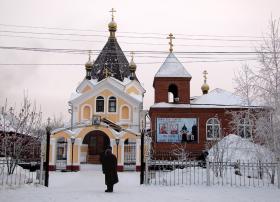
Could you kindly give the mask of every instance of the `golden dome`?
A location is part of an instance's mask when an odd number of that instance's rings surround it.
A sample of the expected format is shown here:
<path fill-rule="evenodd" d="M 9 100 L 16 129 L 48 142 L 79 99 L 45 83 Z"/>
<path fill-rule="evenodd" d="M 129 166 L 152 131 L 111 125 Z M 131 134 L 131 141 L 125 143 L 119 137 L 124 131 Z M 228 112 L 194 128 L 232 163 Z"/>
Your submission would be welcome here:
<path fill-rule="evenodd" d="M 201 87 L 201 89 L 203 93 L 203 94 L 207 94 L 210 88 L 208 84 L 207 83 L 207 75 L 208 73 L 205 69 L 203 72 L 204 77 L 203 75 L 204 79 L 204 83 Z"/>
<path fill-rule="evenodd" d="M 134 61 L 134 52 L 131 52 L 131 60 L 129 64 L 129 69 L 131 72 L 135 72 L 137 67 L 137 66 Z"/>
<path fill-rule="evenodd" d="M 132 59 L 129 65 L 129 68 L 131 72 L 135 72 L 137 67 L 137 66 Z"/>
<path fill-rule="evenodd" d="M 208 84 L 206 83 L 205 83 L 201 86 L 201 90 L 204 92 L 202 93 L 207 92 L 208 92 L 210 88 Z"/>
<path fill-rule="evenodd" d="M 117 29 L 117 24 L 113 19 L 108 25 L 109 30 L 111 33 L 111 31 L 115 32 Z"/>
<path fill-rule="evenodd" d="M 92 69 L 93 65 L 93 63 L 94 62 L 90 61 L 90 58 L 89 60 L 85 65 L 86 69 Z"/>

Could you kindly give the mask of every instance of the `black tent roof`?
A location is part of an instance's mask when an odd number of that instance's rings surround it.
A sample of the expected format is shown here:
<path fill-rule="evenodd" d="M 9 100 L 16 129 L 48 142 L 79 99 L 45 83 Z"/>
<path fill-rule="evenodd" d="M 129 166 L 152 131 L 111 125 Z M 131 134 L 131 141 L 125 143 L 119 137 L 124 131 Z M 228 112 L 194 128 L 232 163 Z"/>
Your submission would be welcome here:
<path fill-rule="evenodd" d="M 99 55 L 94 63 L 91 74 L 93 79 L 98 79 L 98 82 L 99 81 L 109 76 L 113 77 L 121 81 L 123 81 L 125 77 L 129 78 L 130 75 L 129 64 L 115 37 L 109 37 L 108 41 L 107 42 Z"/>

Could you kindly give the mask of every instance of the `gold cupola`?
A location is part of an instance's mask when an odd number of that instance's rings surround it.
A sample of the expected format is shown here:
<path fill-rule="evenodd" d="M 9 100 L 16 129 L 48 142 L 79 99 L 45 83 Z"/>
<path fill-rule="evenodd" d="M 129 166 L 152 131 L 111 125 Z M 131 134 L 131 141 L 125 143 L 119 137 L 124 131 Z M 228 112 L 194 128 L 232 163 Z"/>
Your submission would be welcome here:
<path fill-rule="evenodd" d="M 204 82 L 202 86 L 201 87 L 202 93 L 204 94 L 208 94 L 208 92 L 210 88 L 208 84 L 207 83 L 207 74 L 208 74 L 206 70 L 204 70 L 203 73 L 204 77 L 203 75 L 204 79 Z"/>
<path fill-rule="evenodd" d="M 91 78 L 91 73 L 93 66 L 94 61 L 91 61 L 91 53 L 89 50 L 89 59 L 86 63 L 85 65 L 86 73 L 86 79 L 90 80 Z"/>
<path fill-rule="evenodd" d="M 129 69 L 131 73 L 130 79 L 133 80 L 135 79 L 135 73 L 137 66 L 134 61 L 134 54 L 135 53 L 131 52 L 131 60 L 129 64 Z"/>
<path fill-rule="evenodd" d="M 108 24 L 108 28 L 110 33 L 110 37 L 115 37 L 115 33 L 117 30 L 117 24 L 114 20 L 114 12 L 116 12 L 116 9 L 115 11 L 113 7 L 111 11 L 110 11 L 112 14 L 112 19 L 110 23 Z"/>

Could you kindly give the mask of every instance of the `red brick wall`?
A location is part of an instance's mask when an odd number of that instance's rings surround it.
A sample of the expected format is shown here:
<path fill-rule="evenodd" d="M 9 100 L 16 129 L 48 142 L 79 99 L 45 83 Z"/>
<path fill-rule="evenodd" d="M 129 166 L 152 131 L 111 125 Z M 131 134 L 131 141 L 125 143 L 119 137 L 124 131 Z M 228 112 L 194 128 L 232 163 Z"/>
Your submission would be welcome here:
<path fill-rule="evenodd" d="M 156 121 L 157 117 L 164 118 L 198 118 L 198 139 L 199 139 L 198 143 L 187 143 L 187 150 L 195 154 L 199 154 L 205 149 L 206 137 L 206 123 L 209 118 L 217 117 L 220 121 L 220 126 L 223 131 L 225 135 L 229 134 L 230 132 L 229 126 L 230 116 L 225 113 L 227 109 L 206 109 L 202 108 L 198 109 L 188 108 L 151 108 L 149 113 L 151 118 L 151 127 L 153 138 L 153 147 L 156 152 L 167 152 L 174 148 L 174 143 L 168 143 L 156 142 Z M 240 110 L 239 108 L 234 110 Z M 181 143 L 176 143 L 179 144 Z"/>
<path fill-rule="evenodd" d="M 171 84 L 175 84 L 176 85 L 178 89 L 179 103 L 184 104 L 189 104 L 190 102 L 190 79 L 192 78 L 177 78 L 159 77 L 155 77 L 153 85 L 155 90 L 155 103 L 164 102 L 168 102 L 168 89 Z"/>

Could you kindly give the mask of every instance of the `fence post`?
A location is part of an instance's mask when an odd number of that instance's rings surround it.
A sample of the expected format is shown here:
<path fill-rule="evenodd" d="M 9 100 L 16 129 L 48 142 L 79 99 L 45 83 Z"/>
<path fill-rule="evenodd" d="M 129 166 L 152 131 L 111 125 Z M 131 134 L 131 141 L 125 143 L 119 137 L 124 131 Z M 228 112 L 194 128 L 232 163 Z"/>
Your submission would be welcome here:
<path fill-rule="evenodd" d="M 280 160 L 278 157 L 277 160 L 277 179 L 278 185 L 278 189 L 280 189 Z"/>
<path fill-rule="evenodd" d="M 209 158 L 206 158 L 206 185 L 209 186 L 210 186 L 210 169 Z"/>

